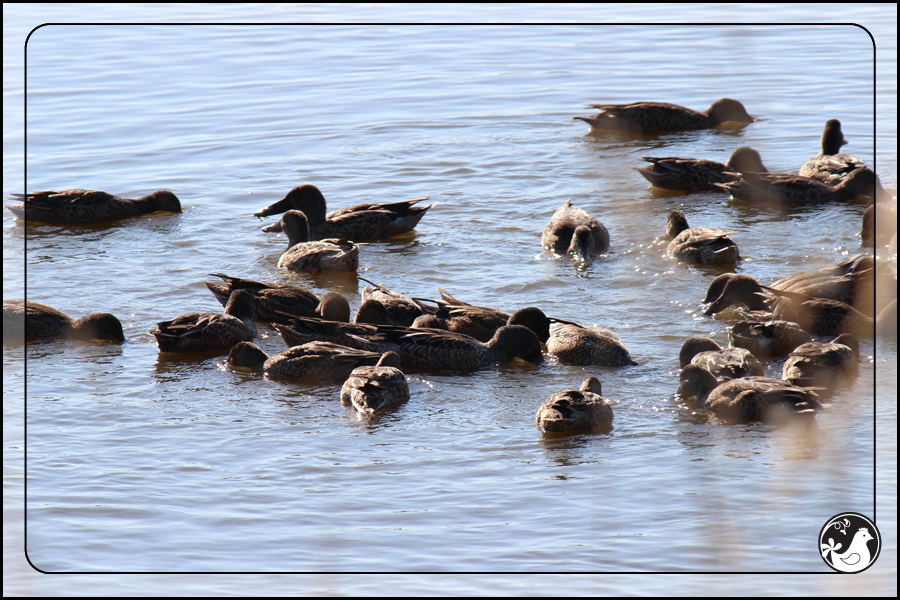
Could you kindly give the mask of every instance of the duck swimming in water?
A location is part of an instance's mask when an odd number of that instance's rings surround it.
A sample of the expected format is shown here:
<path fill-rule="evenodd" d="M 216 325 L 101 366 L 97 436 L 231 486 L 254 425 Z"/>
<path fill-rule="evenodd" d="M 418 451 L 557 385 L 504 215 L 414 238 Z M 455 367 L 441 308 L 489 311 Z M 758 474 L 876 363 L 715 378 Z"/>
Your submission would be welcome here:
<path fill-rule="evenodd" d="M 720 384 L 710 372 L 699 365 L 690 364 L 681 370 L 678 395 L 683 398 L 695 397 L 698 405 L 708 409 L 716 416 L 728 422 L 736 423 L 759 422 L 777 422 L 785 420 L 807 419 L 823 408 L 812 389 L 794 386 L 781 380 L 765 377 L 747 377 L 735 379 Z"/>
<path fill-rule="evenodd" d="M 667 248 L 668 253 L 674 257 L 683 260 L 700 263 L 723 263 L 727 264 L 736 263 L 740 258 L 737 246 L 729 236 L 730 233 L 717 228 L 709 227 L 690 228 L 682 211 L 678 210 L 672 210 L 668 217 L 666 236 L 670 241 Z"/>
<path fill-rule="evenodd" d="M 710 191 L 720 191 L 712 184 L 739 180 L 741 173 L 758 172 L 769 172 L 761 160 L 759 153 L 751 148 L 744 146 L 734 151 L 725 165 L 714 161 L 672 157 L 664 158 L 645 157 L 641 159 L 653 164 L 635 169 L 654 186 L 659 188 L 689 192 Z"/>
<path fill-rule="evenodd" d="M 290 210 L 285 213 L 280 222 L 281 226 L 289 240 L 289 246 L 279 259 L 278 266 L 289 270 L 304 271 L 329 271 L 342 272 L 355 271 L 359 265 L 359 246 L 346 239 L 323 239 L 310 241 L 307 219 L 303 212 Z"/>
<path fill-rule="evenodd" d="M 269 322 L 287 322 L 288 314 L 298 316 L 315 316 L 330 320 L 349 321 L 350 309 L 346 298 L 335 292 L 331 292 L 321 299 L 310 291 L 302 287 L 288 284 L 261 282 L 229 276 L 219 273 L 210 275 L 224 279 L 225 284 L 204 283 L 224 307 L 235 290 L 242 289 L 251 294 L 254 320 Z"/>
<path fill-rule="evenodd" d="M 564 364 L 585 365 L 593 365 L 609 367 L 636 365 L 619 337 L 610 330 L 594 326 L 585 327 L 576 323 L 554 319 L 550 327 L 550 337 L 547 342 L 548 353 L 555 356 Z"/>
<path fill-rule="evenodd" d="M 354 369 L 342 386 L 340 396 L 342 403 L 351 404 L 359 413 L 368 416 L 381 409 L 390 407 L 409 400 L 410 395 L 407 381 L 402 371 L 392 364 L 399 365 L 400 359 L 395 353 L 390 352 L 384 354 L 375 366 L 364 366 Z"/>
<path fill-rule="evenodd" d="M 572 117 L 589 123 L 592 130 L 607 130 L 643 133 L 658 133 L 713 128 L 731 122 L 738 124 L 747 124 L 756 120 L 746 112 L 744 107 L 739 101 L 727 98 L 723 98 L 713 103 L 707 111 L 697 111 L 674 104 L 657 102 L 638 102 L 620 105 L 608 104 L 591 104 L 587 106 L 600 110 L 596 115 L 589 117 Z"/>
<path fill-rule="evenodd" d="M 12 198 L 24 200 L 19 204 L 6 206 L 18 219 L 55 224 L 76 224 L 95 223 L 143 215 L 159 211 L 181 213 L 182 208 L 178 199 L 172 192 L 162 190 L 134 199 L 123 198 L 101 191 L 75 189 L 71 190 L 34 192 L 25 195 L 13 194 Z"/>
<path fill-rule="evenodd" d="M 600 381 L 594 376 L 585 377 L 579 390 L 567 390 L 552 394 L 538 410 L 536 416 L 536 425 L 548 432 L 564 432 L 588 430 L 611 427 L 613 419 L 613 412 L 611 406 L 601 397 L 602 389 Z"/>
<path fill-rule="evenodd" d="M 182 315 L 172 320 L 159 322 L 157 329 L 150 332 L 156 337 L 160 352 L 188 353 L 227 349 L 242 341 L 250 341 L 256 337 L 256 328 L 252 322 L 253 306 L 251 294 L 245 290 L 236 290 L 230 297 L 223 314 L 211 313 L 193 313 Z"/>
<path fill-rule="evenodd" d="M 586 252 L 581 243 L 578 248 L 573 248 L 573 237 L 577 229 L 582 226 L 590 230 L 593 244 L 586 250 L 590 253 L 603 253 L 609 248 L 609 233 L 603 224 L 580 208 L 571 204 L 571 199 L 564 202 L 555 212 L 542 235 L 542 246 L 546 249 L 560 255 L 577 251 Z"/>
<path fill-rule="evenodd" d="M 3 336 L 8 339 L 23 340 L 64 337 L 87 341 L 101 341 L 121 343 L 125 340 L 121 322 L 114 316 L 108 313 L 94 313 L 76 320 L 64 313 L 48 305 L 24 300 L 11 299 L 3 301 Z"/>
<path fill-rule="evenodd" d="M 352 239 L 357 242 L 387 238 L 406 233 L 414 229 L 425 214 L 434 204 L 422 207 L 413 206 L 429 197 L 408 201 L 380 204 L 372 203 L 360 204 L 326 213 L 326 202 L 320 190 L 313 184 L 304 184 L 295 187 L 280 201 L 255 213 L 258 218 L 283 213 L 291 209 L 301 211 L 308 217 L 310 239 L 315 240 L 330 238 Z M 264 227 L 264 231 L 276 232 L 280 229 L 276 226 Z"/>

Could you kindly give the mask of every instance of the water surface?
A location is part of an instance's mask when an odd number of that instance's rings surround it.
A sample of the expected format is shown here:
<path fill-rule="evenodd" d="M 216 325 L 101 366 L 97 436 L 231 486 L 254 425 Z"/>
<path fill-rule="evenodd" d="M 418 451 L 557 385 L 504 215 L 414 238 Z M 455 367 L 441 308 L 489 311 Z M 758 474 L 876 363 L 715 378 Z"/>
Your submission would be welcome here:
<path fill-rule="evenodd" d="M 121 346 L 87 346 L 64 341 L 4 347 L 5 484 L 17 493 L 23 486 L 21 433 L 5 431 L 27 414 L 27 554 L 33 565 L 47 572 L 552 572 L 556 573 L 747 572 L 827 573 L 815 546 L 820 526 L 835 513 L 853 509 L 877 517 L 886 548 L 868 575 L 876 593 L 896 592 L 896 495 L 896 408 L 896 345 L 864 342 L 861 375 L 809 433 L 760 425 L 723 426 L 676 400 L 678 350 L 685 338 L 704 334 L 726 344 L 727 323 L 702 316 L 700 301 L 718 269 L 681 264 L 664 255 L 666 214 L 681 208 L 691 224 L 733 230 L 744 260 L 735 269 L 766 281 L 829 264 L 861 251 L 858 233 L 865 205 L 830 205 L 784 214 L 748 206 L 721 194 L 655 195 L 635 170 L 642 156 L 692 156 L 724 161 L 738 145 L 756 147 L 771 171 L 794 172 L 816 152 L 824 120 L 840 118 L 852 152 L 873 166 L 888 189 L 896 189 L 896 60 L 879 73 L 878 130 L 873 133 L 872 41 L 854 26 L 611 26 L 269 25 L 245 26 L 46 26 L 28 41 L 27 184 L 21 173 L 21 125 L 5 118 L 4 192 L 81 187 L 132 197 L 158 189 L 172 189 L 186 207 L 182 215 L 153 215 L 97 227 L 23 226 L 4 213 L 4 295 L 46 302 L 76 316 L 103 309 L 121 317 L 129 341 Z M 463 301 L 510 310 L 535 304 L 552 316 L 608 327 L 619 334 L 640 366 L 612 369 L 514 363 L 468 375 L 410 374 L 411 402 L 367 424 L 338 402 L 338 386 L 277 381 L 230 372 L 221 356 L 175 359 L 159 355 L 150 328 L 180 314 L 221 308 L 203 284 L 215 272 L 344 292 L 356 308 L 362 286 L 349 278 L 288 273 L 275 267 L 286 238 L 262 233 L 253 213 L 307 181 L 321 187 L 331 207 L 429 196 L 436 204 L 412 235 L 363 247 L 360 274 L 412 297 L 436 297 L 439 285 Z M 737 97 L 759 121 L 741 130 L 686 132 L 645 139 L 594 135 L 571 116 L 591 114 L 584 103 L 663 100 L 701 109 L 722 96 Z M 553 392 L 579 384 L 585 373 L 598 374 L 616 415 L 610 434 L 546 438 L 534 426 L 535 409 Z M 602 220 L 610 232 L 611 250 L 583 271 L 540 251 L 540 233 L 555 209 L 568 198 Z M 308 582 L 311 591 L 380 592 L 333 574 Z M 833 585 L 809 579 L 786 584 L 785 593 L 833 593 Z M 284 348 L 276 331 L 262 327 L 260 345 L 271 354 Z M 588 593 L 634 591 L 635 579 L 596 588 L 581 584 Z M 518 581 L 498 577 L 490 582 L 508 593 L 531 593 Z M 895 32 L 887 25 L 878 51 L 896 56 Z M 7 88 L 5 105 L 22 106 L 22 90 Z M 405 579 L 405 593 L 434 590 Z M 235 7 L 232 20 L 246 19 L 246 8 Z M 456 582 L 445 593 L 472 593 Z M 883 13 L 862 7 L 874 23 Z M 18 24 L 34 21 L 20 8 Z"/>

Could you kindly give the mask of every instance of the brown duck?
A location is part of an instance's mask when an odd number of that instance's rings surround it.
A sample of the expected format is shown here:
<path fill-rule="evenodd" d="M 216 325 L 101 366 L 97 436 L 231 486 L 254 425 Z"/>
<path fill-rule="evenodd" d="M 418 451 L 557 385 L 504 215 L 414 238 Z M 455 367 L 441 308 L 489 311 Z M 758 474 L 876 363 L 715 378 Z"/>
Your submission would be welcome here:
<path fill-rule="evenodd" d="M 169 321 L 159 322 L 157 329 L 150 332 L 156 337 L 160 352 L 168 352 L 185 353 L 227 349 L 242 341 L 250 341 L 256 337 L 256 329 L 252 322 L 253 306 L 251 294 L 245 290 L 236 290 L 230 297 L 223 314 L 209 313 L 192 313 L 183 315 Z"/>
<path fill-rule="evenodd" d="M 371 203 L 361 204 L 326 213 L 326 202 L 320 190 L 313 184 L 304 184 L 295 187 L 280 201 L 255 213 L 258 218 L 283 213 L 292 209 L 302 211 L 309 220 L 310 239 L 315 240 L 330 238 L 350 239 L 360 241 L 382 239 L 406 233 L 414 229 L 431 205 L 420 207 L 413 206 L 428 197 L 413 200 L 382 204 Z M 277 225 L 264 228 L 264 231 L 276 232 L 280 230 Z"/>
<path fill-rule="evenodd" d="M 762 365 L 750 351 L 744 348 L 723 348 L 711 338 L 705 337 L 693 337 L 685 341 L 679 354 L 680 368 L 684 368 L 689 364 L 698 365 L 708 370 L 720 383 L 732 379 L 749 376 L 762 376 L 764 372 Z"/>
<path fill-rule="evenodd" d="M 861 168 L 867 168 L 864 162 L 854 155 L 839 152 L 840 148 L 847 143 L 842 132 L 840 121 L 836 119 L 827 120 L 821 139 L 821 153 L 808 161 L 800 168 L 799 175 L 815 179 L 833 187 L 844 181 L 855 170 Z M 878 177 L 873 173 L 875 181 L 875 197 L 883 199 L 890 199 L 890 195 L 885 191 Z"/>
<path fill-rule="evenodd" d="M 670 241 L 667 248 L 668 253 L 674 257 L 683 260 L 700 263 L 717 263 L 732 264 L 740 260 L 738 248 L 728 234 L 735 232 L 726 232 L 720 229 L 711 227 L 702 227 L 690 228 L 682 211 L 674 210 L 669 213 L 667 224 L 666 236 Z"/>
<path fill-rule="evenodd" d="M 589 117 L 572 117 L 589 123 L 592 130 L 607 130 L 643 133 L 656 133 L 713 128 L 731 122 L 743 125 L 754 121 L 739 101 L 727 98 L 715 101 L 706 111 L 700 112 L 674 104 L 655 102 L 638 102 L 620 105 L 606 104 L 591 104 L 587 106 L 600 110 L 596 115 Z"/>
<path fill-rule="evenodd" d="M 404 374 L 398 367 L 401 359 L 394 353 L 390 352 L 384 354 L 375 366 L 364 366 L 354 369 L 342 386 L 340 396 L 342 403 L 352 405 L 359 413 L 368 416 L 381 409 L 395 406 L 408 400 L 410 396 L 408 385 Z"/>
<path fill-rule="evenodd" d="M 732 326 L 728 334 L 729 343 L 733 346 L 749 350 L 752 354 L 762 360 L 766 360 L 788 356 L 795 348 L 810 341 L 810 335 L 797 324 L 789 321 L 774 320 L 760 321 L 741 321 Z"/>
<path fill-rule="evenodd" d="M 249 342 L 241 342 L 232 348 L 229 355 L 229 362 L 232 367 L 247 369 L 256 372 L 263 372 L 272 377 L 333 382 L 338 383 L 347 379 L 355 369 L 361 366 L 370 366 L 378 364 L 381 358 L 381 354 L 354 349 L 326 342 L 313 342 L 293 347 L 270 357 L 257 346 Z"/>
<path fill-rule="evenodd" d="M 20 204 L 6 206 L 18 219 L 56 224 L 78 224 L 102 222 L 147 214 L 159 211 L 181 213 L 182 208 L 178 199 L 172 192 L 160 190 L 136 199 L 122 198 L 102 191 L 72 190 L 35 192 L 24 195 L 14 193 L 11 198 L 23 200 Z"/>
<path fill-rule="evenodd" d="M 586 251 L 588 254 L 605 252 L 609 247 L 609 233 L 603 224 L 580 208 L 571 204 L 571 199 L 564 202 L 555 212 L 542 234 L 542 246 L 546 249 L 561 255 L 571 252 L 580 252 L 583 256 Z M 587 247 L 585 240 L 575 242 L 575 247 L 573 247 L 573 237 L 576 231 L 582 225 L 590 230 L 593 244 Z"/>
<path fill-rule="evenodd" d="M 601 396 L 602 392 L 601 383 L 596 377 L 588 376 L 583 381 L 579 390 L 570 389 L 552 394 L 538 410 L 536 416 L 536 424 L 547 432 L 558 432 L 587 431 L 602 428 L 610 428 L 613 420 L 613 412 L 611 406 Z"/>
<path fill-rule="evenodd" d="M 761 160 L 759 153 L 751 148 L 744 146 L 734 151 L 726 164 L 708 160 L 669 157 L 665 158 L 643 157 L 642 160 L 653 163 L 649 166 L 634 168 L 654 186 L 659 188 L 689 192 L 712 191 L 721 191 L 711 184 L 736 181 L 742 173 L 757 172 L 768 172 Z"/>
<path fill-rule="evenodd" d="M 86 341 L 101 341 L 121 343 L 125 340 L 121 323 L 116 317 L 108 313 L 94 313 L 76 320 L 55 308 L 40 303 L 17 299 L 3 300 L 3 337 L 8 339 L 25 340 L 44 338 L 58 338 L 63 337 Z"/>
<path fill-rule="evenodd" d="M 444 320 L 443 329 L 471 336 L 482 342 L 488 342 L 500 327 L 513 324 L 524 325 L 533 331 L 543 343 L 549 338 L 550 319 L 539 309 L 535 307 L 521 309 L 511 314 L 495 308 L 477 306 L 458 300 L 449 294 L 445 289 L 437 287 L 442 299 L 435 301 L 414 299 L 421 307 L 423 302 L 434 302 L 438 307 L 438 311 L 433 317 Z"/>
<path fill-rule="evenodd" d="M 310 242 L 307 218 L 302 212 L 295 210 L 288 210 L 281 219 L 280 224 L 288 239 L 288 248 L 279 259 L 278 266 L 289 270 L 302 271 L 325 271 L 342 272 L 355 271 L 359 265 L 359 246 L 346 239 L 321 239 Z"/>
<path fill-rule="evenodd" d="M 782 379 L 793 385 L 822 388 L 823 392 L 818 392 L 821 397 L 830 396 L 836 388 L 849 382 L 858 375 L 859 350 L 859 341 L 854 335 L 844 333 L 827 343 L 812 341 L 804 344 L 794 349 L 783 366 Z"/>
<path fill-rule="evenodd" d="M 850 173 L 835 186 L 831 186 L 813 178 L 796 175 L 770 173 L 744 174 L 740 180 L 722 183 L 714 183 L 713 186 L 727 192 L 736 198 L 747 201 L 780 205 L 807 205 L 831 202 L 849 202 L 860 196 L 874 196 L 876 179 L 874 172 L 866 168 L 858 168 Z"/>
<path fill-rule="evenodd" d="M 335 292 L 331 292 L 321 299 L 305 288 L 288 284 L 261 282 L 216 273 L 210 275 L 222 278 L 225 283 L 221 284 L 206 282 L 205 284 L 224 307 L 233 292 L 239 289 L 245 290 L 251 295 L 253 308 L 253 319 L 258 321 L 275 322 L 284 322 L 289 318 L 287 314 L 299 316 L 316 316 L 331 320 L 348 321 L 350 316 L 350 308 L 346 298 Z"/>
<path fill-rule="evenodd" d="M 574 323 L 555 319 L 550 328 L 550 337 L 547 342 L 548 353 L 555 356 L 564 364 L 605 366 L 610 367 L 636 365 L 619 337 L 610 330 L 594 326 L 587 327 Z"/>
<path fill-rule="evenodd" d="M 720 384 L 710 372 L 698 365 L 688 365 L 681 371 L 678 395 L 683 398 L 695 397 L 698 405 L 708 409 L 717 417 L 728 422 L 776 422 L 814 417 L 816 412 L 823 408 L 812 390 L 791 385 L 781 380 L 765 377 L 747 377 L 735 379 Z"/>
<path fill-rule="evenodd" d="M 359 275 L 360 280 L 370 284 L 364 287 L 361 296 L 362 301 L 354 318 L 355 323 L 379 324 L 396 325 L 409 327 L 415 319 L 423 314 L 423 309 L 420 304 L 401 294 L 390 290 L 382 284 L 375 283 Z"/>

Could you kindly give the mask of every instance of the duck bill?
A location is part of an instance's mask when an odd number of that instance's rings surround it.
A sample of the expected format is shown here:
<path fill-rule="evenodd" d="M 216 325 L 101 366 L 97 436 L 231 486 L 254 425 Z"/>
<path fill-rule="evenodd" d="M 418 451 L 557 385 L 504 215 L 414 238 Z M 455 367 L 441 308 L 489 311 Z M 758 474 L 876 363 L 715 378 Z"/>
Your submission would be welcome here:
<path fill-rule="evenodd" d="M 255 213 L 254 216 L 261 218 L 272 215 L 284 213 L 291 209 L 291 205 L 286 196 L 285 198 Z"/>
<path fill-rule="evenodd" d="M 722 299 L 718 299 L 709 306 L 709 307 L 703 314 L 707 316 L 711 316 L 723 310 L 728 307 L 730 303 Z"/>

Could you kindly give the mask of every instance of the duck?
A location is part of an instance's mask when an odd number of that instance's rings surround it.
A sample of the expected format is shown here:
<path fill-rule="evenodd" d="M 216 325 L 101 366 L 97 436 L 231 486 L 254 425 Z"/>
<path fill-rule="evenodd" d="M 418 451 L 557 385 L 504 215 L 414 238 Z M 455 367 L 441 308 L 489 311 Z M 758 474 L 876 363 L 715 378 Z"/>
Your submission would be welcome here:
<path fill-rule="evenodd" d="M 705 111 L 701 112 L 670 103 L 652 102 L 636 102 L 622 105 L 606 104 L 591 104 L 587 105 L 600 111 L 592 117 L 572 117 L 589 123 L 592 130 L 607 130 L 643 133 L 657 133 L 714 128 L 730 122 L 738 123 L 744 125 L 757 120 L 747 113 L 745 107 L 738 101 L 726 97 L 716 101 Z"/>
<path fill-rule="evenodd" d="M 850 173 L 859 168 L 867 168 L 864 162 L 854 155 L 839 152 L 841 147 L 848 143 L 843 134 L 840 121 L 836 119 L 831 119 L 826 122 L 821 138 L 821 153 L 809 160 L 800 168 L 799 175 L 812 178 L 833 187 L 845 180 Z M 890 196 L 883 187 L 878 177 L 872 172 L 875 183 L 875 197 L 886 199 Z"/>
<path fill-rule="evenodd" d="M 346 239 L 321 239 L 310 242 L 307 217 L 301 211 L 289 210 L 281 217 L 280 224 L 289 241 L 288 248 L 279 259 L 277 267 L 297 271 L 324 271 L 345 272 L 357 270 L 359 265 L 359 246 Z"/>
<path fill-rule="evenodd" d="M 555 212 L 542 234 L 542 246 L 546 249 L 560 255 L 574 252 L 603 253 L 609 248 L 609 235 L 605 226 L 595 218 L 589 215 L 582 209 L 571 204 L 572 200 L 568 198 Z M 584 248 L 580 243 L 576 242 L 577 248 L 573 247 L 573 238 L 575 231 L 581 226 L 587 227 L 590 231 L 593 242 L 593 247 Z"/>
<path fill-rule="evenodd" d="M 513 314 L 494 308 L 473 305 L 456 299 L 445 288 L 437 287 L 442 300 L 433 301 L 416 298 L 412 299 L 421 307 L 423 302 L 434 302 L 439 308 L 433 318 L 444 321 L 437 326 L 452 332 L 468 335 L 482 342 L 487 342 L 492 338 L 497 329 L 505 325 L 524 325 L 533 331 L 541 342 L 545 344 L 549 336 L 550 319 L 538 307 L 529 307 L 517 310 Z"/>
<path fill-rule="evenodd" d="M 148 214 L 159 211 L 181 213 L 182 207 L 177 197 L 170 191 L 160 190 L 135 199 L 122 198 L 102 191 L 75 189 L 71 190 L 35 192 L 23 195 L 14 193 L 11 198 L 23 201 L 18 204 L 6 206 L 19 220 L 36 221 L 53 224 L 82 224 L 103 222 Z"/>
<path fill-rule="evenodd" d="M 817 412 L 823 409 L 814 391 L 808 388 L 795 386 L 781 380 L 767 377 L 743 377 L 721 383 L 707 370 L 701 366 L 691 364 L 681 370 L 678 395 L 684 399 L 694 396 L 699 406 L 708 409 L 717 417 L 729 423 L 774 422 L 813 418 Z"/>
<path fill-rule="evenodd" d="M 350 309 L 347 299 L 337 292 L 330 292 L 321 299 L 305 288 L 288 284 L 261 282 L 230 276 L 220 273 L 209 274 L 222 279 L 224 284 L 205 282 L 207 287 L 222 305 L 226 306 L 230 295 L 237 289 L 244 289 L 251 295 L 253 307 L 253 320 L 269 322 L 283 322 L 288 318 L 288 314 L 302 316 L 318 316 L 328 320 L 349 321 Z"/>
<path fill-rule="evenodd" d="M 683 212 L 679 210 L 672 210 L 669 214 L 667 223 L 666 238 L 670 240 L 667 249 L 668 253 L 678 259 L 701 263 L 716 263 L 733 264 L 740 260 L 739 252 L 735 243 L 729 236 L 732 232 L 726 232 L 720 229 L 711 227 L 702 227 L 690 228 Z"/>
<path fill-rule="evenodd" d="M 425 312 L 420 304 L 401 294 L 390 290 L 382 284 L 375 283 L 359 275 L 358 279 L 371 285 L 364 286 L 361 296 L 362 301 L 354 318 L 354 323 L 361 324 L 378 324 L 397 325 L 407 327 L 411 326 L 414 320 Z"/>
<path fill-rule="evenodd" d="M 771 311 L 771 295 L 766 288 L 799 293 L 809 297 L 829 299 L 850 304 L 859 304 L 862 308 L 874 287 L 874 271 L 875 263 L 873 257 L 863 254 L 857 254 L 834 264 L 810 271 L 801 272 L 780 279 L 768 286 L 764 286 L 755 278 L 747 274 L 725 273 L 718 276 L 710 283 L 703 303 L 712 303 L 704 314 L 709 316 L 717 313 L 734 304 L 744 304 L 752 311 Z"/>
<path fill-rule="evenodd" d="M 256 336 L 256 328 L 252 322 L 253 308 L 252 296 L 249 291 L 238 289 L 231 294 L 223 314 L 211 313 L 193 313 L 182 315 L 172 320 L 159 322 L 157 329 L 150 331 L 156 338 L 160 352 L 191 353 L 227 349 L 242 341 L 252 341 Z"/>
<path fill-rule="evenodd" d="M 411 368 L 429 371 L 442 371 L 446 370 L 471 371 L 497 364 L 507 363 L 517 358 L 533 363 L 541 363 L 543 359 L 540 341 L 530 329 L 521 325 L 506 325 L 498 329 L 490 341 L 484 343 L 466 335 L 435 329 L 419 329 L 389 325 L 374 325 L 375 337 L 365 338 L 384 351 L 394 351 L 399 355 L 404 369 Z"/>
<path fill-rule="evenodd" d="M 613 420 L 613 413 L 612 408 L 606 400 L 601 397 L 602 389 L 600 380 L 593 376 L 586 376 L 583 381 L 579 390 L 570 389 L 552 394 L 538 410 L 536 416 L 536 425 L 547 432 L 566 432 L 610 428 Z"/>
<path fill-rule="evenodd" d="M 886 304 L 876 317 L 876 334 L 880 337 L 886 339 L 896 339 L 898 330 L 897 325 L 897 302 L 896 298 Z"/>
<path fill-rule="evenodd" d="M 400 362 L 399 356 L 391 352 L 383 354 L 375 366 L 363 366 L 355 368 L 342 386 L 340 393 L 341 403 L 352 405 L 362 415 L 369 416 L 382 409 L 395 406 L 409 400 L 410 396 L 409 388 L 405 376 L 398 366 Z"/>
<path fill-rule="evenodd" d="M 783 366 L 782 379 L 794 386 L 823 388 L 818 393 L 821 398 L 832 394 L 837 387 L 857 377 L 859 360 L 859 340 L 851 334 L 843 333 L 827 343 L 811 341 L 801 345 L 793 350 Z"/>
<path fill-rule="evenodd" d="M 655 187 L 686 192 L 720 191 L 711 184 L 738 180 L 741 173 L 758 172 L 765 173 L 769 171 L 764 165 L 758 152 L 750 147 L 744 146 L 734 151 L 725 165 L 714 161 L 672 157 L 660 158 L 643 156 L 642 161 L 651 162 L 650 166 L 634 168 Z"/>
<path fill-rule="evenodd" d="M 242 341 L 231 348 L 228 361 L 233 368 L 247 369 L 253 372 L 263 372 L 271 377 L 320 381 L 338 383 L 345 381 L 355 369 L 361 366 L 370 366 L 379 364 L 382 354 L 364 351 L 326 342 L 312 342 L 290 348 L 270 357 L 256 345 L 246 341 Z M 395 359 L 391 364 L 400 365 Z"/>
<path fill-rule="evenodd" d="M 61 311 L 45 304 L 21 299 L 9 299 L 3 301 L 3 338 L 14 340 L 28 340 L 44 338 L 69 338 L 84 341 L 110 342 L 120 344 L 125 341 L 122 324 L 114 315 L 107 313 L 93 313 L 75 320 Z"/>
<path fill-rule="evenodd" d="M 550 327 L 550 336 L 547 342 L 548 353 L 558 358 L 563 364 L 604 366 L 611 367 L 634 365 L 639 364 L 634 361 L 618 336 L 610 330 L 594 326 L 585 327 L 576 323 L 554 319 Z"/>
<path fill-rule="evenodd" d="M 395 349 L 385 347 L 391 343 L 385 337 L 380 335 L 375 326 L 364 324 L 358 324 L 329 320 L 313 317 L 306 317 L 284 314 L 282 322 L 273 322 L 272 326 L 278 331 L 286 345 L 290 347 L 304 344 L 315 341 L 322 341 L 362 350 L 381 353 Z"/>
<path fill-rule="evenodd" d="M 736 347 L 723 348 L 716 342 L 708 337 L 692 337 L 685 341 L 679 355 L 680 368 L 684 368 L 689 364 L 699 365 L 708 370 L 720 383 L 732 379 L 748 376 L 762 376 L 764 372 L 762 364 L 748 349 Z"/>
<path fill-rule="evenodd" d="M 388 238 L 412 231 L 425 214 L 435 203 L 422 207 L 413 206 L 417 203 L 428 199 L 428 197 L 407 201 L 380 204 L 372 203 L 360 204 L 327 213 L 325 198 L 319 188 L 312 184 L 303 184 L 295 187 L 281 200 L 255 213 L 256 217 L 260 218 L 285 212 L 292 209 L 301 211 L 308 217 L 310 239 L 315 240 L 330 238 L 351 239 L 358 242 Z M 274 232 L 281 230 L 276 226 L 265 227 L 263 231 Z"/>
<path fill-rule="evenodd" d="M 860 235 L 863 246 L 882 248 L 888 247 L 892 242 L 896 245 L 897 217 L 897 204 L 890 205 L 880 202 L 876 202 L 869 206 L 864 213 L 862 226 Z"/>
<path fill-rule="evenodd" d="M 837 184 L 832 186 L 810 177 L 777 173 L 745 173 L 739 180 L 728 182 L 710 184 L 715 187 L 730 194 L 734 198 L 751 202 L 781 204 L 797 206 L 835 202 L 849 202 L 860 196 L 874 196 L 876 179 L 874 172 L 867 168 L 858 168 L 851 172 Z"/>
<path fill-rule="evenodd" d="M 772 314 L 774 319 L 795 322 L 806 331 L 814 335 L 832 337 L 845 333 L 868 337 L 874 335 L 875 323 L 874 318 L 867 316 L 848 304 L 835 300 L 810 297 L 804 294 L 765 288 L 776 297 L 773 304 Z"/>
<path fill-rule="evenodd" d="M 789 321 L 777 320 L 768 320 L 764 321 L 741 321 L 733 325 L 728 332 L 729 342 L 732 346 L 747 349 L 755 356 L 762 360 L 786 357 L 797 347 L 810 341 L 812 337 L 797 324 Z"/>

